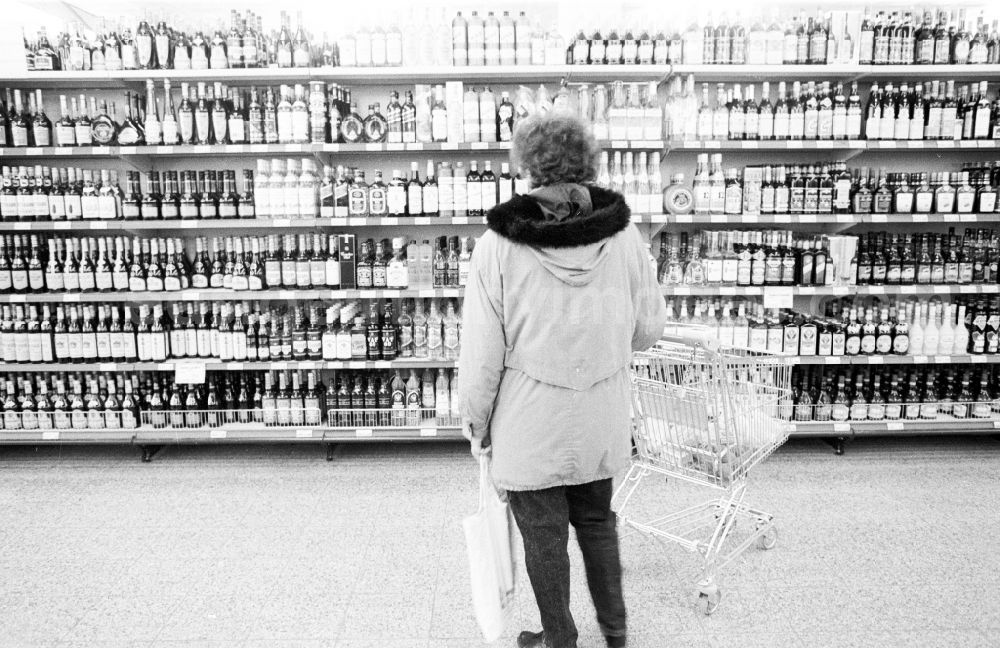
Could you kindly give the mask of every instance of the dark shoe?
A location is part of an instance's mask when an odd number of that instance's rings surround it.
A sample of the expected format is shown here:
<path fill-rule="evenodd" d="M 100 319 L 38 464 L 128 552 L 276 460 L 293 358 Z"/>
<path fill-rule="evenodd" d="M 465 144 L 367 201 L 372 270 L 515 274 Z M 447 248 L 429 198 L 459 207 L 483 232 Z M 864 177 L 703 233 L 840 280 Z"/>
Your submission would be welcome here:
<path fill-rule="evenodd" d="M 546 642 L 544 632 L 540 632 L 536 633 L 528 631 L 523 631 L 518 635 L 517 642 L 518 648 L 546 648 L 549 644 Z"/>
<path fill-rule="evenodd" d="M 627 645 L 627 638 L 624 636 L 607 636 L 605 637 L 608 648 L 625 648 Z"/>

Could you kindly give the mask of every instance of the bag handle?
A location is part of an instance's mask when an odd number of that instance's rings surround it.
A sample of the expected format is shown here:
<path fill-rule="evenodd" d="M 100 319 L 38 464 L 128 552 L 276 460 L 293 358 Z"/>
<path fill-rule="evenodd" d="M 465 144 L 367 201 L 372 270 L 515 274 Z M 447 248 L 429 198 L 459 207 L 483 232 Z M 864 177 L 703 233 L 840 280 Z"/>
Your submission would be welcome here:
<path fill-rule="evenodd" d="M 480 467 L 479 494 L 479 511 L 485 510 L 487 502 L 487 493 L 493 488 L 492 481 L 490 477 L 490 457 L 488 452 L 481 452 L 479 457 Z"/>

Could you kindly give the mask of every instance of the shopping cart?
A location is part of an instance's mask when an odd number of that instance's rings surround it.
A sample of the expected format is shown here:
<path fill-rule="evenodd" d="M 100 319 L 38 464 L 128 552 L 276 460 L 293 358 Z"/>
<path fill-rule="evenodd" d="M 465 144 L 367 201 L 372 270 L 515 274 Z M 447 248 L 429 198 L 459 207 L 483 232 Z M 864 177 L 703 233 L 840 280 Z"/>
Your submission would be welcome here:
<path fill-rule="evenodd" d="M 782 358 L 753 350 L 722 346 L 702 327 L 671 325 L 663 339 L 650 351 L 635 354 L 633 362 L 633 404 L 636 424 L 634 434 L 636 450 L 628 473 L 614 495 L 613 506 L 624 524 L 657 538 L 669 540 L 702 555 L 703 563 L 697 584 L 698 604 L 705 614 L 713 613 L 723 597 L 718 572 L 754 543 L 767 550 L 775 546 L 777 535 L 772 516 L 744 502 L 748 472 L 778 448 L 788 437 L 788 426 L 780 417 L 780 408 L 790 403 L 791 368 Z M 627 506 L 642 479 L 655 473 L 724 491 L 720 497 L 645 523 L 627 517 Z M 739 538 L 733 532 L 738 519 L 742 519 Z"/>

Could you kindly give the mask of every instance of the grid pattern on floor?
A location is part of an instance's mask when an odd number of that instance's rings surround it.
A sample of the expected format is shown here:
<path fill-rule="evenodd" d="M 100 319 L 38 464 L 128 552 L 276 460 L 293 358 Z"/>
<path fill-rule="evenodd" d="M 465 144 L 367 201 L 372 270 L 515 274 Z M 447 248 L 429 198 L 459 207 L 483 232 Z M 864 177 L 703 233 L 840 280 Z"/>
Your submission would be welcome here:
<path fill-rule="evenodd" d="M 146 465 L 132 448 L 0 448 L 0 644 L 3 648 L 68 647 L 202 647 L 469 648 L 481 645 L 468 603 L 468 576 L 460 519 L 475 507 L 476 467 L 461 445 L 344 446 L 329 464 L 314 447 L 168 447 Z M 623 538 L 623 559 L 633 647 L 788 646 L 995 646 L 1000 644 L 1000 484 L 1000 442 L 989 438 L 856 440 L 840 458 L 818 440 L 794 440 L 757 470 L 749 497 L 779 518 L 779 544 L 770 552 L 751 551 L 727 572 L 723 605 L 711 618 L 699 617 L 692 604 L 690 584 L 697 566 L 693 555 L 639 536 Z M 574 613 L 581 631 L 580 648 L 603 646 L 586 591 L 580 555 L 571 538 Z M 666 513 L 704 493 L 650 479 L 635 497 L 639 513 Z M 515 622 L 498 646 L 513 646 L 516 631 L 540 626 L 533 599 L 526 586 L 519 594 Z"/>

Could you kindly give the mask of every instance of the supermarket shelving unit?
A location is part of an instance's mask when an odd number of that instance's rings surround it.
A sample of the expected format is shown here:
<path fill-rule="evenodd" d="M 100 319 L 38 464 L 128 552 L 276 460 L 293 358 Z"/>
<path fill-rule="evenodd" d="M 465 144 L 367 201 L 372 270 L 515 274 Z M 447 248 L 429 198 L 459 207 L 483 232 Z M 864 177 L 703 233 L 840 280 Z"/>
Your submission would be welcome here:
<path fill-rule="evenodd" d="M 1000 78 L 1000 65 L 869 66 L 857 65 L 664 65 L 609 66 L 559 65 L 545 66 L 242 69 L 222 70 L 155 70 L 107 72 L 37 72 L 8 75 L 0 79 L 5 86 L 73 90 L 112 91 L 141 88 L 147 79 L 249 85 L 322 81 L 369 87 L 456 81 L 510 85 L 521 83 L 598 83 L 612 81 L 664 81 L 677 74 L 694 74 L 698 82 L 744 82 L 810 80 L 854 81 L 944 79 L 972 80 Z M 492 143 L 330 144 L 244 144 L 209 146 L 132 146 L 3 148 L 0 152 L 4 164 L 44 162 L 55 166 L 87 160 L 142 166 L 184 160 L 294 156 L 313 156 L 325 163 L 344 156 L 356 164 L 372 158 L 430 154 L 460 159 L 478 155 L 505 158 L 510 143 Z M 212 429 L 156 428 L 145 424 L 136 429 L 36 430 L 0 430 L 0 444 L 117 443 L 138 445 L 147 461 L 159 446 L 170 443 L 285 442 L 333 444 L 348 441 L 384 441 L 460 439 L 458 427 L 426 425 L 346 429 L 329 426 L 270 427 L 251 424 L 227 424 Z M 616 140 L 600 142 L 605 149 L 663 151 L 664 179 L 675 169 L 691 174 L 694 153 L 716 151 L 739 156 L 813 154 L 842 160 L 867 153 L 912 157 L 915 168 L 943 155 L 1000 152 L 1000 140 L 956 141 L 716 141 Z M 354 228 L 390 232 L 397 228 L 445 227 L 473 233 L 485 226 L 485 218 L 456 216 L 437 218 L 283 218 L 205 221 L 80 221 L 2 223 L 4 231 L 19 233 L 216 231 L 241 230 L 284 232 Z M 858 226 L 886 224 L 900 227 L 962 225 L 1000 222 L 1000 214 L 633 214 L 633 221 L 652 237 L 663 227 L 822 226 L 822 231 L 842 231 Z M 299 300 L 461 297 L 461 288 L 412 290 L 276 290 L 245 292 L 201 290 L 155 293 L 0 294 L 0 303 L 152 302 L 221 299 Z M 664 296 L 765 296 L 779 294 L 796 298 L 852 295 L 959 295 L 998 294 L 1000 285 L 869 286 L 717 286 L 664 288 Z M 993 433 L 1000 429 L 1000 418 L 821 423 L 794 422 L 792 435 L 839 438 L 874 434 Z M 383 369 L 455 366 L 453 361 L 309 361 L 221 362 L 205 361 L 209 370 L 290 369 Z M 786 357 L 790 365 L 960 364 L 1000 363 L 1000 356 L 919 356 Z M 11 371 L 173 371 L 188 359 L 155 363 L 15 364 L 4 367 Z"/>

